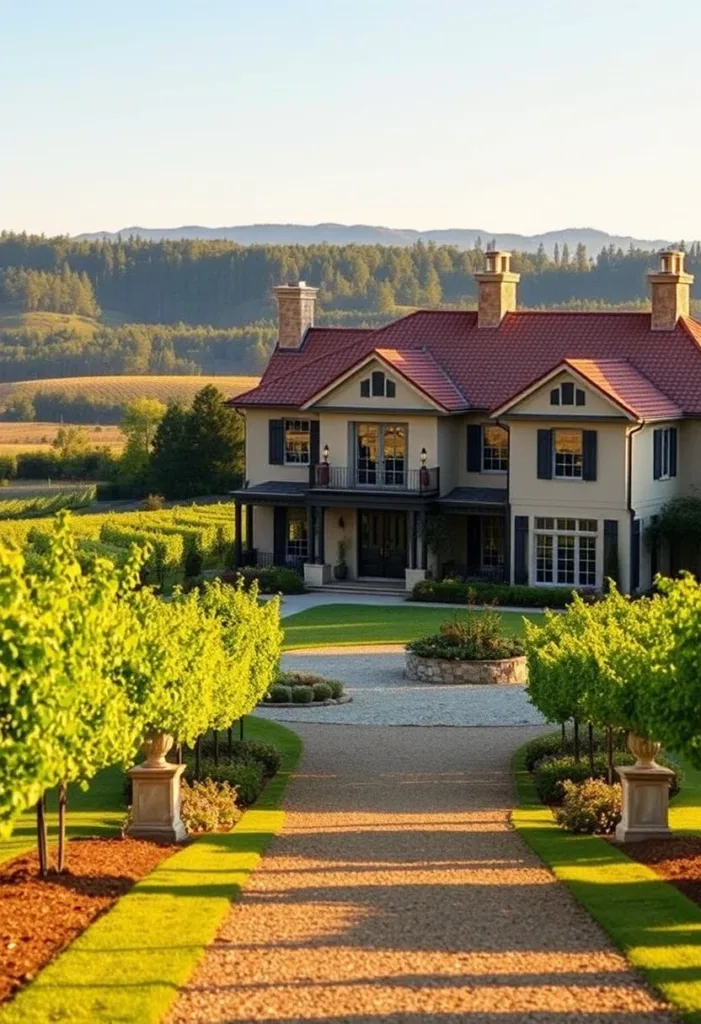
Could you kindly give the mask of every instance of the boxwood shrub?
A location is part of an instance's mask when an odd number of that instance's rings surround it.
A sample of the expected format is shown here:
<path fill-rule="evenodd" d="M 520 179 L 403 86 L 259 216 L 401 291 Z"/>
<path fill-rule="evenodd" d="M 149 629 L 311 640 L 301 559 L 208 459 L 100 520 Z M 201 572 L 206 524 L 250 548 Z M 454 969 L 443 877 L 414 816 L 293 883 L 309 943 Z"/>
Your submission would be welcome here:
<path fill-rule="evenodd" d="M 431 602 L 464 604 L 470 602 L 481 604 L 494 604 L 502 606 L 527 607 L 539 608 L 544 607 L 557 609 L 566 607 L 572 601 L 572 591 L 565 587 L 533 587 L 521 585 L 497 584 L 477 581 L 467 582 L 451 579 L 442 580 L 422 580 L 415 585 L 410 599 L 417 602 Z M 595 600 L 597 595 L 592 591 L 578 591 L 585 600 Z"/>
<path fill-rule="evenodd" d="M 314 696 L 314 689 L 310 686 L 295 686 L 292 690 L 292 703 L 305 704 L 312 703 Z"/>
<path fill-rule="evenodd" d="M 215 765 L 213 761 L 202 761 L 200 771 L 201 780 L 211 779 L 217 782 L 226 782 L 236 790 L 237 796 L 237 803 L 241 806 L 248 806 L 254 802 L 260 794 L 264 786 L 264 774 L 262 764 L 252 761 L 237 761 Z M 188 782 L 194 782 L 194 766 L 193 762 L 188 762 L 185 773 L 185 777 Z"/>
<path fill-rule="evenodd" d="M 332 691 L 330 686 L 326 682 L 316 683 L 312 688 L 313 690 L 313 698 L 315 702 L 330 700 L 332 696 Z"/>
<path fill-rule="evenodd" d="M 265 698 L 268 701 L 276 703 L 289 703 L 292 699 L 292 687 L 281 683 L 277 683 L 272 685 Z"/>
<path fill-rule="evenodd" d="M 594 772 L 592 773 L 588 758 L 583 758 L 577 763 L 572 756 L 567 755 L 558 758 L 546 759 L 540 762 L 534 773 L 534 781 L 539 798 L 544 804 L 557 805 L 562 802 L 564 795 L 563 783 L 566 779 L 576 783 L 581 783 L 590 778 L 607 780 L 607 758 L 598 754 L 594 759 Z M 679 767 L 664 757 L 658 757 L 657 761 L 660 765 L 672 769 L 675 773 L 670 786 L 670 797 L 674 796 L 680 791 L 682 776 Z M 632 765 L 636 760 L 630 753 L 617 753 L 615 760 L 617 765 Z"/>
<path fill-rule="evenodd" d="M 239 577 L 243 578 L 246 586 L 250 586 L 254 581 L 258 582 L 260 593 L 267 594 L 294 594 L 306 592 L 303 580 L 294 570 L 284 567 L 252 568 L 247 567 L 226 572 L 221 578 L 226 582 L 235 582 Z"/>

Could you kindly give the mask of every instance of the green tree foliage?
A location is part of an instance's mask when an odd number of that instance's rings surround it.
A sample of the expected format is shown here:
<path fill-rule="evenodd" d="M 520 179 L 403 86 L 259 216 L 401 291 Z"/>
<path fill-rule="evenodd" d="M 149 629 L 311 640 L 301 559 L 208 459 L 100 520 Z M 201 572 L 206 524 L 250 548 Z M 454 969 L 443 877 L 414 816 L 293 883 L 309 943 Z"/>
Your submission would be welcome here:
<path fill-rule="evenodd" d="M 151 472 L 155 486 L 169 497 L 184 497 L 222 492 L 235 486 L 239 480 L 243 464 L 244 431 L 241 418 L 231 407 L 225 404 L 224 397 L 214 386 L 208 385 L 195 396 L 191 409 L 185 410 L 176 406 L 170 406 L 159 425 L 154 439 Z"/>
<path fill-rule="evenodd" d="M 66 262 L 60 271 L 45 271 L 29 269 L 22 267 L 7 267 L 0 276 L 0 300 L 17 304 L 25 311 L 47 311 L 96 317 L 101 313 L 95 297 L 92 283 L 85 272 L 73 272 Z"/>
<path fill-rule="evenodd" d="M 167 411 L 167 406 L 157 399 L 137 398 L 126 405 L 119 428 L 126 438 L 126 444 L 120 459 L 120 475 L 126 482 L 135 483 L 145 481 L 148 475 L 151 453 L 158 425 Z"/>

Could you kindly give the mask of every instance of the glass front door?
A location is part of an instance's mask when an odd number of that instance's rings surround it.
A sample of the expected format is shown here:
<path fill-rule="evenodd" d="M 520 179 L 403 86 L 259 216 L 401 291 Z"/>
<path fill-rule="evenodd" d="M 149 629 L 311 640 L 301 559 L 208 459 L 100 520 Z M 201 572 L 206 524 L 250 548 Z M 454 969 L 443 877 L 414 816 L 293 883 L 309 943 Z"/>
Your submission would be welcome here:
<path fill-rule="evenodd" d="M 360 534 L 358 575 L 365 576 L 403 578 L 407 562 L 407 514 L 403 512 L 365 510 L 360 513 Z"/>
<path fill-rule="evenodd" d="M 401 488 L 406 485 L 406 429 L 403 425 L 387 424 L 361 424 L 356 424 L 356 481 L 359 486 L 376 487 Z"/>

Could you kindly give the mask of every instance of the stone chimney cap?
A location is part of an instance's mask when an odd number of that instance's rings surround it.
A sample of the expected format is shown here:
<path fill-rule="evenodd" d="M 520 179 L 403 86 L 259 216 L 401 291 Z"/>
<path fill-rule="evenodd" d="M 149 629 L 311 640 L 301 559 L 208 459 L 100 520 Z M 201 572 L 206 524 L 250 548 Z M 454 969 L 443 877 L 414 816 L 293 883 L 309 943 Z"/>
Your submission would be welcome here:
<path fill-rule="evenodd" d="M 315 287 L 307 285 L 306 281 L 302 280 L 297 281 L 290 281 L 275 287 L 278 289 L 304 289 L 310 291 L 319 291 Z"/>

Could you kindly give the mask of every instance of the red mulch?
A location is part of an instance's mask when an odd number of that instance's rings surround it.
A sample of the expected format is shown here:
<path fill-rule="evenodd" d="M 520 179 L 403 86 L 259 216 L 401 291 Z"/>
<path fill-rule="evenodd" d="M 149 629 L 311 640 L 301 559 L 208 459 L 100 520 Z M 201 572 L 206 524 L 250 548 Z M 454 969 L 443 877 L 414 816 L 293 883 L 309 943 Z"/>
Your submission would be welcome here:
<path fill-rule="evenodd" d="M 66 869 L 62 875 L 51 872 L 44 881 L 39 877 L 37 853 L 22 855 L 0 866 L 0 1003 L 10 998 L 99 916 L 108 909 L 139 880 L 180 847 L 127 838 L 72 839 L 67 846 Z"/>
<path fill-rule="evenodd" d="M 621 846 L 626 855 L 648 866 L 665 880 L 672 884 L 697 905 L 701 906 L 701 837 L 691 836 L 677 836 L 666 839 L 647 840 L 627 843 Z"/>

